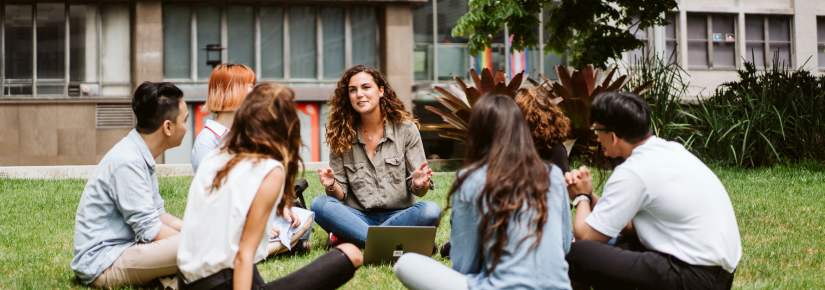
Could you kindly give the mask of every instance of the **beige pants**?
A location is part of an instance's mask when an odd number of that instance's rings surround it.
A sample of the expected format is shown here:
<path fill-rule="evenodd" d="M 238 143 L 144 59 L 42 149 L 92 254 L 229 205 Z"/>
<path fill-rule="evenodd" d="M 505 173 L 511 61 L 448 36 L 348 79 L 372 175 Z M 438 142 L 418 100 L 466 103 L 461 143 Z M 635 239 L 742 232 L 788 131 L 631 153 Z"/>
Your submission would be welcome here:
<path fill-rule="evenodd" d="M 172 237 L 150 243 L 139 243 L 127 248 L 115 262 L 108 268 L 101 273 L 92 283 L 93 286 L 101 288 L 112 288 L 117 286 L 136 285 L 143 285 L 159 277 L 176 274 L 177 268 L 177 253 L 179 241 L 179 236 Z"/>

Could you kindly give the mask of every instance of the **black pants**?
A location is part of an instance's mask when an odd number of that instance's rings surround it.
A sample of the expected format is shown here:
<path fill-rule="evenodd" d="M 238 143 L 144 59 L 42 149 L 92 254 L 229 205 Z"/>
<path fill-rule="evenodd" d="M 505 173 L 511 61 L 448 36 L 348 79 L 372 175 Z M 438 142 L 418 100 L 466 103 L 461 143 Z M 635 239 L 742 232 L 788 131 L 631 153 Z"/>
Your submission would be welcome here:
<path fill-rule="evenodd" d="M 573 243 L 566 259 L 569 265 L 569 276 L 572 281 L 599 289 L 731 289 L 734 275 L 718 266 L 702 266 L 690 265 L 670 255 L 646 249 L 639 241 L 636 236 L 621 236 L 615 246 L 591 241 L 578 241 Z"/>
<path fill-rule="evenodd" d="M 306 266 L 286 276 L 268 283 L 264 282 L 258 271 L 257 267 L 253 266 L 253 274 L 252 289 L 261 290 L 280 289 L 336 289 L 351 279 L 354 275 L 356 269 L 346 255 L 340 250 L 336 248 L 318 258 Z M 182 275 L 178 272 L 179 290 L 233 290 L 233 269 L 223 269 L 217 273 L 190 283 L 185 283 Z"/>

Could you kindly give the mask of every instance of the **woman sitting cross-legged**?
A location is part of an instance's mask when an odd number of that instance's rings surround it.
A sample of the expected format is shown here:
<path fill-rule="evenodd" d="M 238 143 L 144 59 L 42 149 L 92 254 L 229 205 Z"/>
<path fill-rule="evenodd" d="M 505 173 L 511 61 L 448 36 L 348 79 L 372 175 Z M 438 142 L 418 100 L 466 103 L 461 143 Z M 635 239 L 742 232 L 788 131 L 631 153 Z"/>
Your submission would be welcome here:
<path fill-rule="evenodd" d="M 238 109 L 232 129 L 225 138 L 219 150 L 212 151 L 204 157 L 190 187 L 177 257 L 180 289 L 335 289 L 351 279 L 363 260 L 361 252 L 353 244 L 343 244 L 289 275 L 268 283 L 264 282 L 254 265 L 267 257 L 268 234 L 276 214 L 281 214 L 294 198 L 293 184 L 299 171 L 301 141 L 299 120 L 294 107 L 294 93 L 291 89 L 273 84 L 261 84 L 254 88 Z"/>
<path fill-rule="evenodd" d="M 360 247 L 365 247 L 367 233 L 369 226 L 383 225 L 388 226 L 436 226 L 442 210 L 432 201 L 416 202 L 416 196 L 421 197 L 434 187 L 431 180 L 432 170 L 428 169 L 423 147 L 416 122 L 381 74 L 376 69 L 358 65 L 347 70 L 340 81 L 330 102 L 330 113 L 326 125 L 327 131 L 326 140 L 330 147 L 330 168 L 318 170 L 319 179 L 326 190 L 326 196 L 319 196 L 312 201 L 311 208 L 316 214 L 316 222 L 339 241 L 350 242 Z"/>
<path fill-rule="evenodd" d="M 488 95 L 481 98 L 474 106 L 465 147 L 465 166 L 460 170 L 448 196 L 452 206 L 451 231 L 453 270 L 433 259 L 414 253 L 407 253 L 400 257 L 393 270 L 401 282 L 410 289 L 571 289 L 568 273 L 568 266 L 564 258 L 570 247 L 572 238 L 571 217 L 564 177 L 558 166 L 544 163 L 538 156 L 527 124 L 521 110 L 510 97 L 495 95 Z"/>

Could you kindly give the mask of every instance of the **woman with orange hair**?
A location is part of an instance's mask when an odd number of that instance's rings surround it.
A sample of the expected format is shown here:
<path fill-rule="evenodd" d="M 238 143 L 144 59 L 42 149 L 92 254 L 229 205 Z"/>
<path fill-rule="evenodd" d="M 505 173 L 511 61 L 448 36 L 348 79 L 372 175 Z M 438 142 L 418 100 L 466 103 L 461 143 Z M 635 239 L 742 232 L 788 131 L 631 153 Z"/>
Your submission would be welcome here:
<path fill-rule="evenodd" d="M 537 150 L 541 159 L 548 161 L 556 165 L 561 169 L 563 173 L 569 172 L 568 153 L 566 148 L 563 143 L 566 140 L 570 130 L 570 121 L 563 113 L 559 107 L 553 103 L 551 99 L 546 96 L 540 94 L 538 90 L 531 88 L 520 88 L 515 97 L 515 101 L 524 114 L 532 136 L 536 150 Z"/>
<path fill-rule="evenodd" d="M 194 171 L 197 172 L 200 161 L 207 153 L 215 149 L 222 138 L 227 134 L 233 123 L 236 109 L 252 90 L 256 83 L 255 73 L 248 66 L 235 64 L 221 64 L 213 69 L 208 85 L 208 92 L 206 104 L 206 111 L 217 115 L 214 120 L 207 120 L 203 131 L 196 137 L 191 154 L 191 163 Z"/>

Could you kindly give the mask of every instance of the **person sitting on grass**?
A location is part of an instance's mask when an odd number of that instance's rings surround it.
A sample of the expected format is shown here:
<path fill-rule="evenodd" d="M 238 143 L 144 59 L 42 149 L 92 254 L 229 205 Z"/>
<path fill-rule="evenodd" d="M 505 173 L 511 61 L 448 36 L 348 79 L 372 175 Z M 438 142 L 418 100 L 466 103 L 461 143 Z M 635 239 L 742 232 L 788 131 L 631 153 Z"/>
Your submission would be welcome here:
<path fill-rule="evenodd" d="M 452 269 L 433 259 L 414 253 L 401 255 L 393 270 L 400 281 L 410 289 L 570 289 L 571 285 L 564 256 L 569 251 L 572 239 L 571 216 L 562 170 L 558 166 L 546 163 L 539 157 L 523 114 L 513 100 L 506 96 L 488 95 L 481 98 L 474 106 L 465 147 L 464 167 L 460 170 L 448 196 L 452 206 L 451 221 L 452 225 L 451 240 L 454 245 L 451 252 Z"/>
<path fill-rule="evenodd" d="M 215 120 L 207 120 L 204 128 L 195 140 L 191 154 L 191 162 L 194 172 L 197 173 L 201 160 L 210 152 L 216 150 L 223 137 L 227 135 L 233 125 L 236 109 L 252 90 L 256 82 L 256 75 L 248 66 L 237 64 L 221 64 L 214 68 L 209 80 L 206 107 L 209 112 L 216 114 Z M 291 207 L 283 210 L 283 217 L 275 216 L 275 223 L 269 231 L 269 237 L 271 241 L 267 247 L 267 252 L 271 255 L 292 250 L 309 251 L 310 247 L 308 236 L 314 217 L 314 213 L 299 207 Z"/>
<path fill-rule="evenodd" d="M 322 228 L 331 233 L 328 245 L 333 245 L 339 240 L 353 243 L 361 248 L 365 247 L 366 239 L 369 226 L 436 226 L 442 212 L 437 204 L 430 201 L 416 202 L 416 197 L 422 197 L 432 188 L 432 170 L 428 169 L 423 146 L 416 122 L 379 71 L 373 68 L 359 65 L 347 70 L 339 82 L 330 103 L 326 140 L 330 147 L 330 168 L 318 170 L 318 175 L 327 195 L 318 196 L 312 201 L 311 208 L 316 214 L 316 221 Z"/>
<path fill-rule="evenodd" d="M 590 112 L 599 143 L 607 157 L 622 157 L 626 160 L 614 169 L 606 183 L 601 198 L 593 193 L 593 179 L 589 170 L 584 166 L 565 175 L 569 196 L 576 208 L 574 227 L 576 240 L 566 258 L 570 266 L 569 275 L 574 282 L 600 289 L 731 289 L 735 271 L 742 254 L 740 235 L 732 204 L 723 184 L 709 168 L 680 144 L 651 136 L 651 111 L 646 101 L 633 93 L 611 93 L 598 95 L 591 105 Z M 621 233 L 614 247 L 604 243 Z"/>
<path fill-rule="evenodd" d="M 300 124 L 295 108 L 294 93 L 291 89 L 269 83 L 256 86 L 239 107 L 233 126 L 219 150 L 212 151 L 204 157 L 189 189 L 177 258 L 179 271 L 178 280 L 180 289 L 320 289 L 335 289 L 351 279 L 363 260 L 360 250 L 352 244 L 343 244 L 295 272 L 269 283 L 264 282 L 254 265 L 267 257 L 268 232 L 276 214 L 282 213 L 294 199 L 293 186 L 302 162 L 299 152 L 301 147 Z"/>
<path fill-rule="evenodd" d="M 106 154 L 94 170 L 83 191 L 76 214 L 74 237 L 74 256 L 71 263 L 71 268 L 83 283 L 102 288 L 132 285 L 143 285 L 159 277 L 175 274 L 178 237 L 182 221 L 165 211 L 163 199 L 159 193 L 155 159 L 169 149 L 180 145 L 187 130 L 187 119 L 189 114 L 180 89 L 170 83 L 155 83 L 145 82 L 138 87 L 132 100 L 132 107 L 137 123 L 136 128 L 131 131 Z"/>

